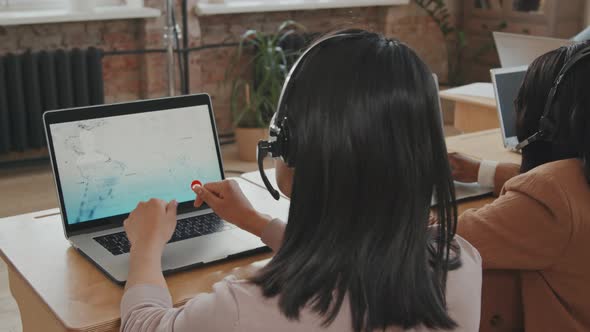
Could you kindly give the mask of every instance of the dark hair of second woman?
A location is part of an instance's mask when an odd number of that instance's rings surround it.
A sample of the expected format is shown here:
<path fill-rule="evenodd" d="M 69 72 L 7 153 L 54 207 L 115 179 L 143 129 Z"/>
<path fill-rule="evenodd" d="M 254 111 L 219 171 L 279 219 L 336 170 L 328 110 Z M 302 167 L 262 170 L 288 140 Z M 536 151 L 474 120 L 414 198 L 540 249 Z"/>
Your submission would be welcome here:
<path fill-rule="evenodd" d="M 279 119 L 286 115 L 289 132 L 289 155 L 293 157 L 294 176 L 288 223 L 281 248 L 269 264 L 252 280 L 262 288 L 266 297 L 278 296 L 281 310 L 288 318 L 297 319 L 302 308 L 307 306 L 324 317 L 324 324 L 329 325 L 336 317 L 345 298 L 350 304 L 354 331 L 372 331 L 394 326 L 409 328 L 422 324 L 430 328 L 450 329 L 457 326 L 446 310 L 445 289 L 447 271 L 460 266 L 458 249 L 453 246 L 457 218 L 453 184 L 441 125 L 437 92 L 431 72 L 412 50 L 403 44 L 364 31 L 346 31 L 344 36 L 332 38 L 319 44 L 305 58 L 294 73 L 279 111 Z M 428 230 L 429 212 L 433 191 L 438 202 L 437 210 L 440 227 Z"/>
<path fill-rule="evenodd" d="M 590 95 L 587 90 L 590 83 L 590 58 L 582 60 L 571 70 L 566 75 L 560 85 L 550 112 L 550 117 L 556 125 L 556 131 L 552 140 L 538 141 L 531 144 L 523 149 L 523 158 L 521 170 L 523 173 L 543 164 L 564 159 L 580 158 L 584 164 L 586 176 L 590 183 Z M 517 136 L 521 142 L 538 131 L 540 119 L 545 109 L 549 93 L 555 82 L 559 73 L 567 61 L 585 48 L 590 46 L 590 41 L 560 48 L 543 55 L 536 59 L 529 67 L 515 103 L 515 107 L 517 115 Z"/>

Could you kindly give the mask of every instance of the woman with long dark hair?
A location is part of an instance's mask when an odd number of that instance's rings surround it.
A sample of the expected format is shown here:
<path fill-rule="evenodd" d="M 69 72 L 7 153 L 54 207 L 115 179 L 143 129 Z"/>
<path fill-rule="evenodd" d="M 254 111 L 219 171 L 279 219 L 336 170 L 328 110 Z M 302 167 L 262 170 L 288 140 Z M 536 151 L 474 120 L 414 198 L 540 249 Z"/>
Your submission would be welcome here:
<path fill-rule="evenodd" d="M 491 204 L 478 210 L 468 211 L 459 218 L 458 232 L 477 247 L 483 259 L 484 285 L 482 316 L 491 319 L 482 321 L 482 331 L 496 331 L 500 323 L 503 330 L 550 331 L 590 331 L 590 177 L 590 50 L 590 41 L 551 51 L 535 60 L 529 67 L 515 103 L 517 115 L 517 135 L 522 145 L 522 165 L 518 165 L 480 161 L 461 155 L 450 155 L 456 179 L 466 182 L 488 183 L 500 197 Z"/>
<path fill-rule="evenodd" d="M 222 218 L 258 236 L 277 253 L 272 260 L 248 280 L 239 281 L 230 277 L 215 285 L 213 294 L 199 295 L 181 308 L 173 309 L 159 266 L 161 251 L 173 229 L 174 205 L 156 200 L 140 205 L 125 223 L 131 244 L 131 266 L 126 293 L 122 302 L 122 331 L 320 331 L 437 330 L 478 331 L 481 279 L 480 256 L 470 244 L 455 235 L 457 213 L 453 183 L 440 121 L 437 91 L 431 71 L 408 46 L 373 33 L 350 30 L 326 37 L 313 44 L 294 67 L 286 83 L 272 127 L 281 129 L 281 135 L 268 142 L 276 161 L 276 179 L 282 192 L 291 198 L 288 223 L 258 213 L 243 195 L 237 183 L 231 180 L 195 187 L 197 207 L 205 202 Z M 440 221 L 438 227 L 428 227 L 432 195 L 438 202 L 434 210 Z"/>

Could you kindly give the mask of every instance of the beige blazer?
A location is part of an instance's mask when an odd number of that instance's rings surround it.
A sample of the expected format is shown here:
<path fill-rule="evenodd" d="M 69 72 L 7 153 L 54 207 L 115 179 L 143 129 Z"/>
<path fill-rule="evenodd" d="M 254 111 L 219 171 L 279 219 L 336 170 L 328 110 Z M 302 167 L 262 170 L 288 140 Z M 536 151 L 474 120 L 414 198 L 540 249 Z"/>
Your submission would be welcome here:
<path fill-rule="evenodd" d="M 523 327 L 527 331 L 590 331 L 590 188 L 584 174 L 581 162 L 576 159 L 569 159 L 543 165 L 507 181 L 499 198 L 491 204 L 480 209 L 468 211 L 459 217 L 458 233 L 478 249 L 483 259 L 484 276 L 481 331 L 516 331 Z"/>

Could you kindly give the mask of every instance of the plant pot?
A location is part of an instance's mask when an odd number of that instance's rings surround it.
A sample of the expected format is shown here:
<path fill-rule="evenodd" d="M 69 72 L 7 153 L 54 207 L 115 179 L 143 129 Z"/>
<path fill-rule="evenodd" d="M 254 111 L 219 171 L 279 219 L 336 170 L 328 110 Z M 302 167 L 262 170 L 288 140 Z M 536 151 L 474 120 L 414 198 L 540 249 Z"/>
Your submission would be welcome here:
<path fill-rule="evenodd" d="M 259 141 L 268 138 L 268 129 L 264 128 L 235 128 L 235 135 L 238 148 L 238 153 L 240 160 L 252 162 L 256 162 L 257 150 L 257 145 Z"/>

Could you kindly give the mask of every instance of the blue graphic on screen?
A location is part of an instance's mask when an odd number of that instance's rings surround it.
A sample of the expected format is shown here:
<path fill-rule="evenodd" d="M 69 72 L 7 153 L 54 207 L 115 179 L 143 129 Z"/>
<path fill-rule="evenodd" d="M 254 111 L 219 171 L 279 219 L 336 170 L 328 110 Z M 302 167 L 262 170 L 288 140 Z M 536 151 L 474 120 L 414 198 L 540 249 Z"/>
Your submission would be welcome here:
<path fill-rule="evenodd" d="M 133 210 L 139 202 L 154 198 L 158 198 L 168 201 L 175 199 L 179 202 L 194 201 L 195 195 L 190 188 L 190 183 L 194 180 L 199 180 L 203 183 L 221 181 L 221 175 L 212 125 L 209 116 L 208 105 L 192 107 L 79 121 L 50 125 L 52 139 L 68 222 L 74 224 L 127 213 Z"/>

